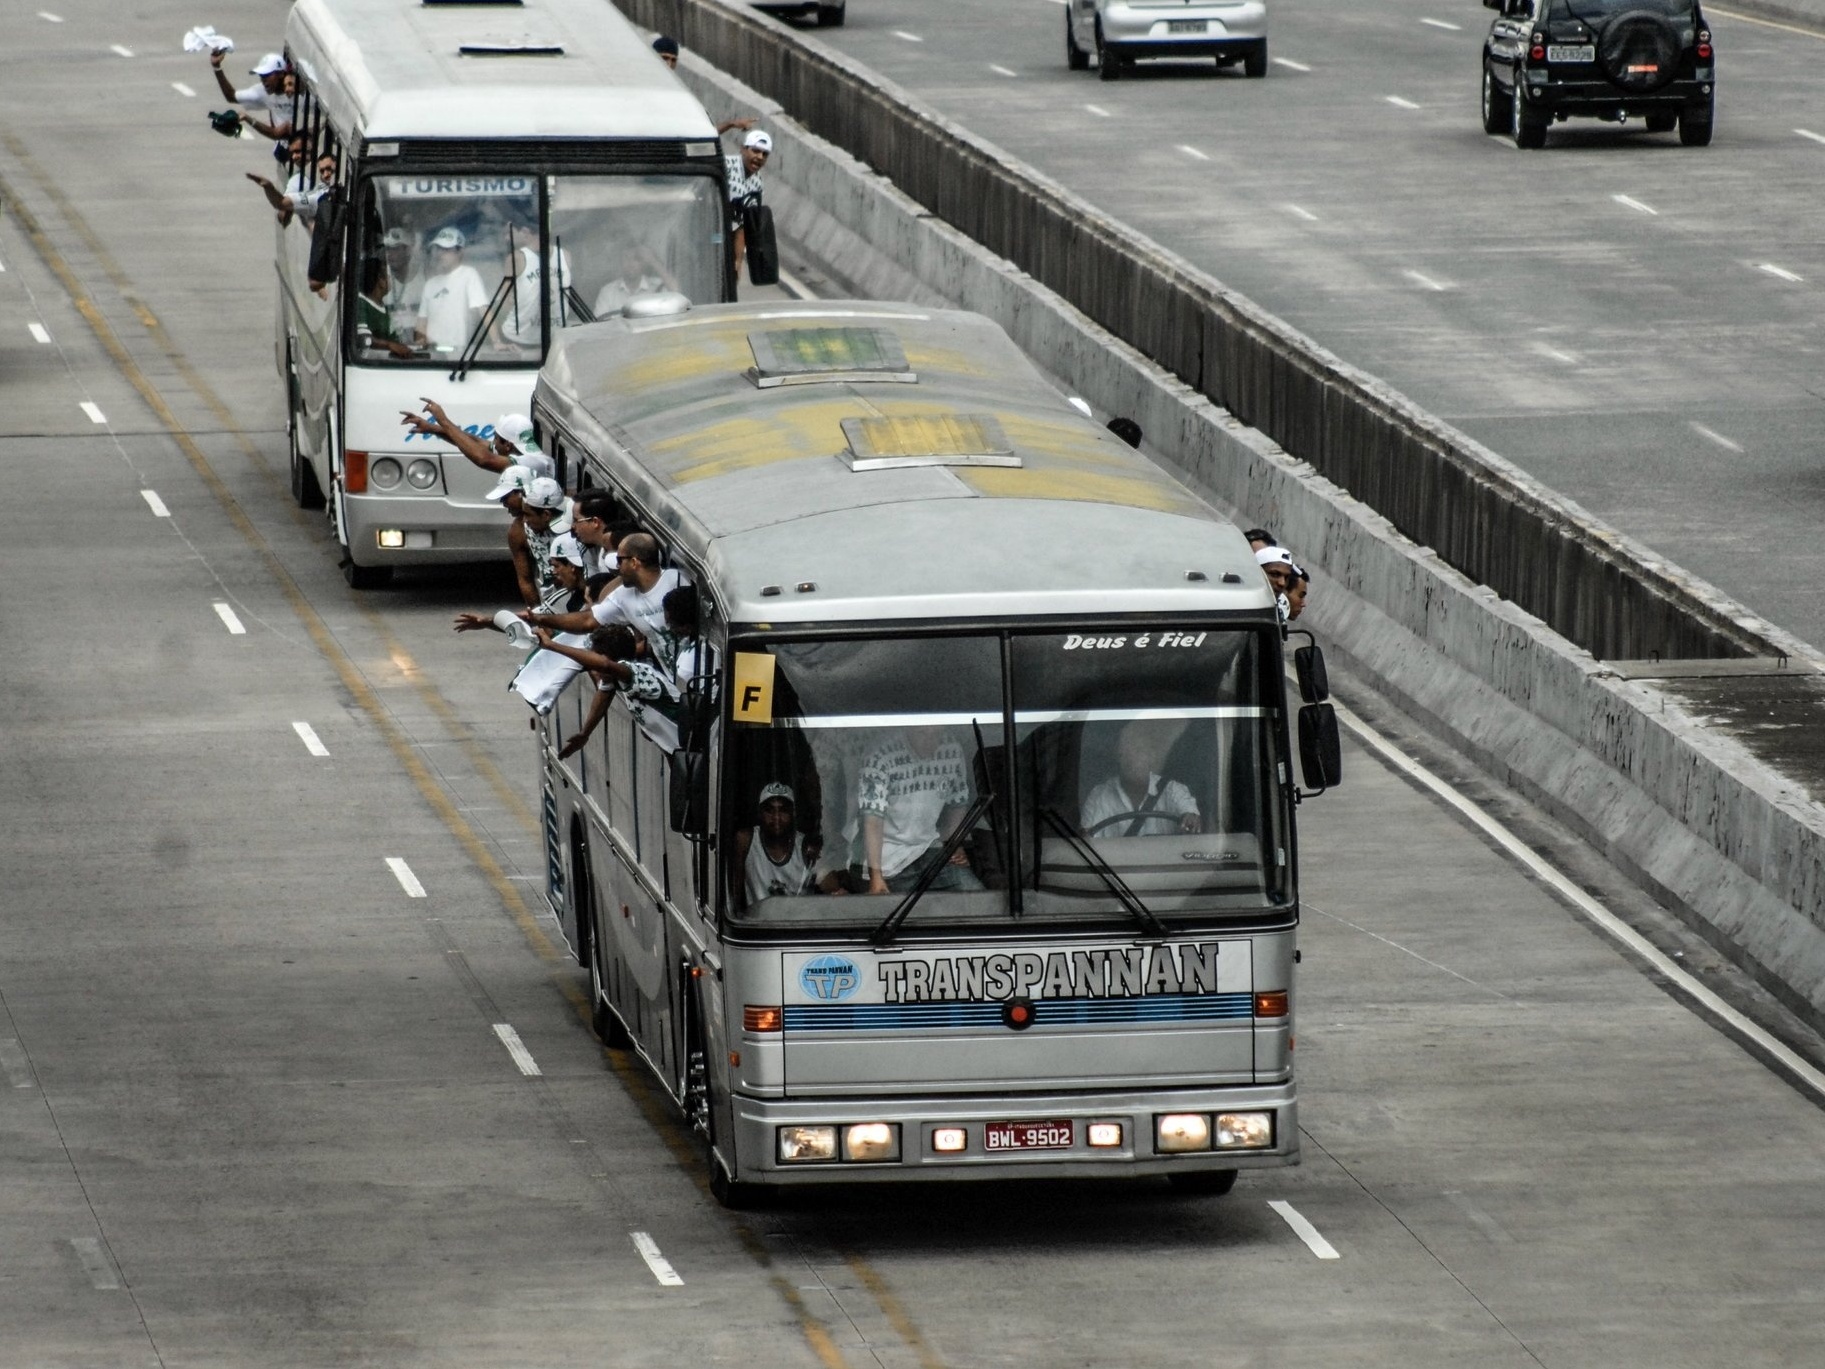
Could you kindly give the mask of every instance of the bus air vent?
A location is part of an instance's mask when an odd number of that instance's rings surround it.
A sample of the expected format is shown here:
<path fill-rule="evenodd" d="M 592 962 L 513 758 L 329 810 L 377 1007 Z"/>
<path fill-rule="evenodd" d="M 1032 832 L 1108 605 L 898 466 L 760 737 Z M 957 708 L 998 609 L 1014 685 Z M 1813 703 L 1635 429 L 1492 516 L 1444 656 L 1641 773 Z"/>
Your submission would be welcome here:
<path fill-rule="evenodd" d="M 468 57 L 556 57 L 565 55 L 565 48 L 561 42 L 545 40 L 529 36 L 477 40 L 459 45 L 459 54 Z"/>
<path fill-rule="evenodd" d="M 423 5 L 428 8 L 447 7 L 456 8 L 467 7 L 523 7 L 523 0 L 422 0 Z"/>
<path fill-rule="evenodd" d="M 998 422 L 992 416 L 887 416 L 843 419 L 841 425 L 850 446 L 841 456 L 854 472 L 927 466 L 974 466 L 1019 467 L 1024 463 L 1012 448 Z"/>
<path fill-rule="evenodd" d="M 898 337 L 887 329 L 855 327 L 801 327 L 750 333 L 748 339 L 756 365 L 745 373 L 760 388 L 802 384 L 850 381 L 916 383 L 917 375 L 911 371 Z"/>

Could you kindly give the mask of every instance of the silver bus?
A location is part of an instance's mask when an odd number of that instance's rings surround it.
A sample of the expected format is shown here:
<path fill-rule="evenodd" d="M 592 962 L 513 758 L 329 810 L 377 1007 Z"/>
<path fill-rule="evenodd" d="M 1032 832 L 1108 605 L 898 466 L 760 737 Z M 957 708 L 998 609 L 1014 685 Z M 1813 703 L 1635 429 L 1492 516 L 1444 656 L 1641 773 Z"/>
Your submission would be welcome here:
<path fill-rule="evenodd" d="M 580 675 L 539 722 L 551 907 L 588 975 L 597 1032 L 643 1058 L 706 1141 L 715 1193 L 735 1205 L 773 1187 L 838 1182 L 1093 1175 L 1164 1176 L 1189 1191 L 1226 1192 L 1240 1169 L 1296 1163 L 1300 1150 L 1293 1065 L 1297 903 L 1294 775 L 1280 628 L 1273 598 L 1241 534 L 1151 462 L 1076 411 L 993 324 L 976 315 L 888 303 L 694 307 L 573 330 L 555 343 L 533 400 L 542 437 L 584 484 L 610 490 L 696 587 L 698 672 L 676 704 L 676 731 L 662 733 L 618 696 L 581 749 L 559 755 L 583 729 L 599 687 Z M 1334 719 L 1320 703 L 1300 712 L 1305 783 L 1336 779 Z M 1308 648 L 1299 661 L 1312 698 L 1322 696 L 1322 664 Z"/>
<path fill-rule="evenodd" d="M 309 212 L 278 232 L 277 362 L 287 386 L 292 494 L 304 507 L 326 506 L 348 581 L 359 588 L 384 584 L 395 568 L 505 557 L 504 514 L 486 497 L 495 479 L 440 442 L 402 430 L 399 415 L 434 397 L 458 425 L 486 439 L 497 416 L 526 412 L 536 372 L 556 331 L 618 310 L 631 295 L 676 291 L 705 304 L 733 298 L 733 267 L 724 227 L 724 166 L 715 129 L 704 110 L 614 7 L 599 0 L 548 0 L 522 8 L 398 0 L 296 0 L 287 23 L 286 49 L 299 87 L 294 127 L 306 140 L 300 174 Z M 326 165 L 336 189 L 324 204 L 315 202 Z"/>

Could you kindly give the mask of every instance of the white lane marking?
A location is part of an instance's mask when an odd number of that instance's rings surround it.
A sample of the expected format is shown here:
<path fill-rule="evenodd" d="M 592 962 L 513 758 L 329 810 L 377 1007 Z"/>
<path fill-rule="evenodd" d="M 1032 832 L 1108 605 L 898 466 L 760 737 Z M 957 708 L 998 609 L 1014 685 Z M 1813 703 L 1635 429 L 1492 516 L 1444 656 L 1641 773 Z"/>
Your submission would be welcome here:
<path fill-rule="evenodd" d="M 1783 280 L 1794 283 L 1801 283 L 1804 278 L 1773 263 L 1763 263 L 1759 265 L 1760 270 Z"/>
<path fill-rule="evenodd" d="M 1287 58 L 1277 56 L 1273 58 L 1274 63 L 1302 73 L 1309 73 L 1312 69 L 1309 65 Z"/>
<path fill-rule="evenodd" d="M 1646 962 L 1672 989 L 1684 994 L 1754 1044 L 1818 1097 L 1825 1100 L 1825 1072 L 1820 1071 L 1691 976 L 1687 970 L 1656 947 L 1451 786 L 1376 733 L 1344 706 L 1336 703 L 1337 715 L 1360 739 L 1405 774 L 1423 785 L 1477 826 L 1529 872 L 1556 891 L 1601 930 Z"/>
<path fill-rule="evenodd" d="M 1444 30 L 1455 32 L 1462 31 L 1462 27 L 1457 24 L 1423 16 L 1419 21 L 1423 24 Z"/>
<path fill-rule="evenodd" d="M 6 269 L 3 261 L 0 261 L 0 273 L 3 273 Z"/>
<path fill-rule="evenodd" d="M 1721 447 L 1732 452 L 1740 454 L 1744 451 L 1743 445 L 1705 426 L 1694 421 L 1689 424 L 1694 432 Z"/>
<path fill-rule="evenodd" d="M 1799 136 L 1818 143 L 1825 144 L 1825 136 L 1810 130 L 1797 128 L 1793 131 Z"/>
<path fill-rule="evenodd" d="M 1455 970 L 1421 955 L 1410 947 L 1306 901 L 1302 900 L 1302 908 L 1347 927 L 1421 962 L 1429 967 L 1458 979 L 1462 982 L 1479 990 L 1511 1002 L 1519 1001 L 1498 989 L 1470 978 Z"/>
<path fill-rule="evenodd" d="M 1444 291 L 1449 289 L 1448 285 L 1427 276 L 1417 270 L 1407 269 L 1402 274 L 1424 288 L 1436 291 Z"/>
<path fill-rule="evenodd" d="M 1287 203 L 1283 207 L 1290 213 L 1307 222 L 1318 222 L 1318 216 L 1297 204 Z"/>
<path fill-rule="evenodd" d="M 168 508 L 157 493 L 149 488 L 139 491 L 155 517 L 168 518 L 172 515 Z"/>
<path fill-rule="evenodd" d="M 196 92 L 192 87 L 182 82 L 172 82 L 171 84 L 173 89 L 186 98 L 196 98 Z"/>
<path fill-rule="evenodd" d="M 246 629 L 230 605 L 225 602 L 218 601 L 213 604 L 214 611 L 224 624 L 231 635 L 246 635 Z"/>
<path fill-rule="evenodd" d="M 60 23 L 64 22 L 62 16 L 48 11 L 37 11 L 38 17 L 48 22 L 56 23 Z"/>
<path fill-rule="evenodd" d="M 407 895 L 414 898 L 427 898 L 426 890 L 404 859 L 396 857 L 388 857 L 385 862 Z"/>
<path fill-rule="evenodd" d="M 1097 116 L 1107 118 L 1112 117 L 1110 111 L 1094 104 L 1086 104 L 1082 107 L 1088 112 Z"/>
<path fill-rule="evenodd" d="M 80 407 L 93 424 L 104 425 L 108 421 L 105 415 L 93 402 L 82 401 Z"/>
<path fill-rule="evenodd" d="M 1399 96 L 1391 95 L 1384 97 L 1387 102 L 1402 109 L 1417 110 L 1421 107 L 1416 103 Z"/>
<path fill-rule="evenodd" d="M 294 721 L 292 725 L 296 733 L 302 741 L 310 755 L 317 757 L 328 757 L 330 753 L 310 724 L 305 721 Z"/>
<path fill-rule="evenodd" d="M 923 43 L 923 38 L 916 34 L 901 30 L 893 30 L 893 36 L 912 43 Z"/>
<path fill-rule="evenodd" d="M 1514 1237 L 1493 1218 L 1479 1208 L 1461 1191 L 1445 1191 L 1444 1196 L 1466 1216 L 1492 1244 L 1514 1244 Z"/>
<path fill-rule="evenodd" d="M 684 1281 L 661 1253 L 656 1243 L 647 1232 L 631 1232 L 633 1243 L 660 1284 L 669 1287 L 683 1286 Z"/>
<path fill-rule="evenodd" d="M 124 58 L 131 58 L 135 56 L 134 51 L 120 44 L 111 44 L 109 50 Z"/>
<path fill-rule="evenodd" d="M 0 1068 L 5 1071 L 14 1089 L 31 1089 L 36 1086 L 30 1061 L 21 1042 L 12 1038 L 0 1039 Z"/>
<path fill-rule="evenodd" d="M 115 1290 L 121 1287 L 118 1276 L 106 1254 L 101 1249 L 99 1239 L 95 1237 L 72 1238 L 71 1243 L 94 1287 L 99 1290 Z"/>
<path fill-rule="evenodd" d="M 1004 66 L 996 64 L 990 64 L 990 70 L 1005 77 L 1012 78 L 1017 77 L 1017 72 Z"/>
<path fill-rule="evenodd" d="M 1282 1200 L 1273 1200 L 1267 1204 L 1282 1217 L 1293 1231 L 1320 1260 L 1332 1260 L 1340 1258 L 1339 1254 L 1317 1230 L 1314 1225 L 1289 1203 Z"/>
<path fill-rule="evenodd" d="M 522 1074 L 528 1077 L 538 1077 L 542 1073 L 537 1063 L 525 1046 L 513 1027 L 506 1023 L 498 1023 L 493 1025 L 493 1031 L 506 1047 L 510 1055 Z"/>
<path fill-rule="evenodd" d="M 1181 144 L 1177 149 L 1186 155 L 1200 161 L 1210 161 L 1210 156 L 1193 146 Z"/>
<path fill-rule="evenodd" d="M 1611 197 L 1614 202 L 1642 213 L 1652 216 L 1657 216 L 1658 211 L 1645 203 L 1625 194 L 1616 194 Z"/>
<path fill-rule="evenodd" d="M 34 339 L 41 344 L 48 344 L 52 341 L 47 331 L 40 323 L 32 322 L 27 324 L 28 330 Z"/>
<path fill-rule="evenodd" d="M 1543 343 L 1536 342 L 1531 344 L 1532 350 L 1541 355 L 1564 364 L 1573 365 L 1578 363 L 1579 358 L 1576 354 L 1552 347 Z"/>

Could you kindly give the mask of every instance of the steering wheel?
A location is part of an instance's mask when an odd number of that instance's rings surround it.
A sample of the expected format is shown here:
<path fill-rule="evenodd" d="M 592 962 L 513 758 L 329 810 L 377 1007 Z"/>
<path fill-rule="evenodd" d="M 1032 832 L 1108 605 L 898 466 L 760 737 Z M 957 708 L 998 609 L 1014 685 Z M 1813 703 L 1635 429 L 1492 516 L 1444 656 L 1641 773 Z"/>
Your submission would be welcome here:
<path fill-rule="evenodd" d="M 1088 830 L 1087 835 L 1094 836 L 1105 828 L 1117 823 L 1137 819 L 1165 820 L 1176 824 L 1179 815 L 1157 811 L 1132 811 L 1115 814 L 1096 823 Z"/>

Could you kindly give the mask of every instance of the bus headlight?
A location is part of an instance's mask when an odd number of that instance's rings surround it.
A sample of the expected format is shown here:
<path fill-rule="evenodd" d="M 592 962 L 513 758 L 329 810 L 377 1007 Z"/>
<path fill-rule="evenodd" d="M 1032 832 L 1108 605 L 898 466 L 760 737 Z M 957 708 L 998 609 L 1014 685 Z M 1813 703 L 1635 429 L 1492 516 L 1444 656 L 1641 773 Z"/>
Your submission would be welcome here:
<path fill-rule="evenodd" d="M 421 458 L 412 461 L 406 470 L 406 478 L 411 485 L 420 490 L 431 489 L 438 481 L 438 468 L 436 463 L 427 459 Z"/>
<path fill-rule="evenodd" d="M 1273 1114 L 1269 1112 L 1220 1113 L 1216 1117 L 1216 1148 L 1221 1149 L 1257 1149 L 1270 1147 L 1273 1143 Z"/>
<path fill-rule="evenodd" d="M 368 473 L 370 482 L 375 486 L 384 489 L 395 488 L 400 482 L 404 474 L 400 462 L 390 457 L 380 457 L 371 462 Z"/>
<path fill-rule="evenodd" d="M 1156 1149 L 1161 1153 L 1177 1153 L 1207 1150 L 1211 1148 L 1210 1118 L 1202 1114 L 1165 1114 L 1156 1117 Z"/>
<path fill-rule="evenodd" d="M 870 1162 L 893 1161 L 900 1159 L 899 1131 L 895 1125 L 881 1122 L 850 1124 L 843 1131 L 843 1160 L 855 1162 Z"/>
<path fill-rule="evenodd" d="M 833 1126 L 780 1126 L 777 1133 L 778 1156 L 781 1163 L 827 1162 L 835 1159 L 837 1150 L 837 1129 Z"/>

